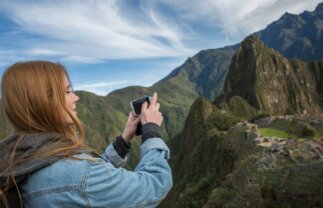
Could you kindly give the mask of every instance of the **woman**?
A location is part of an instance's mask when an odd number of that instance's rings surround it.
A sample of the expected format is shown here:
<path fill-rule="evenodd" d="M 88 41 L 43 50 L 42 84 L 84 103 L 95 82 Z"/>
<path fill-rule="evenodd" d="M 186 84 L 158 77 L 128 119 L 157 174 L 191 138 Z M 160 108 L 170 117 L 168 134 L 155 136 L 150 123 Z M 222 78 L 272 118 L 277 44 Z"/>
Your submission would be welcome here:
<path fill-rule="evenodd" d="M 76 112 L 76 103 L 80 98 L 73 93 L 67 72 L 62 65 L 45 61 L 30 61 L 16 63 L 8 68 L 3 75 L 1 85 L 3 110 L 14 128 L 15 132 L 0 142 L 0 200 L 4 207 L 124 207 L 155 207 L 166 196 L 172 185 L 171 171 L 167 161 L 169 157 L 169 149 L 160 137 L 159 128 L 162 123 L 163 118 L 157 102 L 157 93 L 154 94 L 150 105 L 143 103 L 141 116 L 136 118 L 130 113 L 122 135 L 106 148 L 105 152 L 100 156 L 83 142 L 84 133 Z M 142 130 L 141 160 L 133 172 L 121 168 L 126 162 L 130 144 L 139 122 L 143 125 Z"/>

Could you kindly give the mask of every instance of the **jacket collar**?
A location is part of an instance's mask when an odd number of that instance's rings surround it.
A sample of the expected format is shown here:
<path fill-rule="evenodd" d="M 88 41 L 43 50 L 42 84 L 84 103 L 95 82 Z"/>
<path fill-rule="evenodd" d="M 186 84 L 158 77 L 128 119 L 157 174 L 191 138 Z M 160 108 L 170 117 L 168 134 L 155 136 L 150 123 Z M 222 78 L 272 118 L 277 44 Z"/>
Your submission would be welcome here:
<path fill-rule="evenodd" d="M 61 140 L 58 142 L 62 135 L 55 133 L 41 132 L 43 133 L 29 133 L 27 134 L 15 133 L 9 136 L 0 142 L 0 154 L 2 158 L 0 162 L 0 188 L 9 187 L 13 186 L 13 181 L 7 179 L 10 176 L 14 177 L 17 183 L 21 181 L 29 174 L 40 169 L 56 162 L 62 158 L 62 156 L 50 156 L 42 159 L 32 160 L 27 159 L 33 156 L 39 152 L 46 152 L 55 149 L 71 145 L 71 141 L 67 138 L 62 144 Z M 15 159 L 23 158 L 25 162 L 16 164 L 12 169 L 8 169 L 9 165 L 9 161 L 12 153 L 15 148 Z M 75 152 L 78 153 L 86 153 L 95 154 L 94 151 L 85 150 L 81 149 L 76 149 Z"/>

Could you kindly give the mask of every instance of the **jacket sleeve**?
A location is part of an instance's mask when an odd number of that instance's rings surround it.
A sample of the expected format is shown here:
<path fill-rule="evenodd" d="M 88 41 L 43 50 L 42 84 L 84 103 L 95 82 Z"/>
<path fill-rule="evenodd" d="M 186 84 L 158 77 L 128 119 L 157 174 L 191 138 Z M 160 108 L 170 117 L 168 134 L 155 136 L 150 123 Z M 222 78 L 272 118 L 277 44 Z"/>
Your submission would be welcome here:
<path fill-rule="evenodd" d="M 117 168 L 112 164 L 101 159 L 96 162 L 93 162 L 86 177 L 86 188 L 85 190 L 86 196 L 90 204 L 94 207 L 156 207 L 159 203 L 166 195 L 172 187 L 172 176 L 170 168 L 167 161 L 170 155 L 170 152 L 167 146 L 161 138 L 150 138 L 141 145 L 141 160 L 133 172 L 122 168 Z"/>
<path fill-rule="evenodd" d="M 112 163 L 116 168 L 125 166 L 127 162 L 127 156 L 126 156 L 123 158 L 121 157 L 115 149 L 112 143 L 105 149 L 105 150 L 101 157 L 108 162 Z"/>

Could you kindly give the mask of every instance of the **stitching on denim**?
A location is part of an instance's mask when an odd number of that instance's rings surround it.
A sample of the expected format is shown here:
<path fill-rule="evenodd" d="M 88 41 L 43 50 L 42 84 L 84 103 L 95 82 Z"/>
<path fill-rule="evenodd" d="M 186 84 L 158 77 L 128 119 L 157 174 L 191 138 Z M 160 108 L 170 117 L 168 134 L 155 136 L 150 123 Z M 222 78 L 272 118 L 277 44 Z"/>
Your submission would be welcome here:
<path fill-rule="evenodd" d="M 96 162 L 97 160 L 98 162 L 97 158 L 93 158 L 94 160 L 89 162 L 85 172 L 84 173 L 81 180 L 81 193 L 83 196 L 87 204 L 87 207 L 91 208 L 92 206 L 91 202 L 90 201 L 86 190 L 87 186 L 87 183 L 86 182 L 92 166 L 92 164 Z"/>
<path fill-rule="evenodd" d="M 108 169 L 102 162 L 97 159 L 95 160 L 97 161 L 92 161 L 89 166 L 87 173 L 85 174 L 86 176 L 84 178 L 84 182 L 81 183 L 84 184 L 83 188 L 84 188 L 85 195 L 87 199 L 87 200 L 91 207 L 92 207 L 91 203 L 89 199 L 87 191 L 86 192 L 88 178 L 90 174 L 91 170 L 94 164 L 99 163 L 97 164 L 103 167 L 103 168 L 112 179 L 111 175 L 112 176 L 110 171 Z M 104 159 L 103 161 L 105 162 Z"/>
<path fill-rule="evenodd" d="M 37 197 L 48 195 L 61 192 L 74 191 L 78 191 L 82 194 L 83 194 L 82 189 L 82 183 L 83 175 L 80 184 L 71 185 L 67 185 L 59 187 L 52 188 L 41 190 L 27 194 L 24 197 L 25 201 L 30 200 Z M 93 161 L 97 161 L 96 158 L 90 157 L 92 158 L 84 158 L 80 157 L 79 159 L 83 160 L 88 161 L 88 167 L 89 166 L 90 166 L 89 164 L 95 162 Z M 70 159 L 71 158 L 67 158 L 67 160 Z M 66 160 L 66 159 L 60 159 L 62 160 Z"/>
<path fill-rule="evenodd" d="M 38 197 L 52 194 L 61 192 L 72 191 L 74 190 L 79 191 L 81 187 L 78 183 L 77 185 L 72 185 L 60 187 L 57 187 L 44 190 L 37 191 L 26 195 L 24 198 L 26 200 L 30 200 L 30 199 Z"/>

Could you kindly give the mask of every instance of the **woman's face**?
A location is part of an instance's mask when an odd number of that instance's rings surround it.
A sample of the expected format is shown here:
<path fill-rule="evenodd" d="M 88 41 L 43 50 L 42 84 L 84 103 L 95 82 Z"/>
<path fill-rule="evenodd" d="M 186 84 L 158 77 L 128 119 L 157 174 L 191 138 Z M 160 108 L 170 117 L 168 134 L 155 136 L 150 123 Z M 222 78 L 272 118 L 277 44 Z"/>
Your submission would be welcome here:
<path fill-rule="evenodd" d="M 72 88 L 68 79 L 64 74 L 64 80 L 65 94 L 66 106 L 69 111 L 76 117 L 77 117 L 76 107 L 76 103 L 79 99 L 79 98 L 72 90 Z M 65 112 L 65 119 L 66 123 L 71 124 L 73 124 L 74 123 L 72 119 L 68 114 L 69 113 Z"/>

